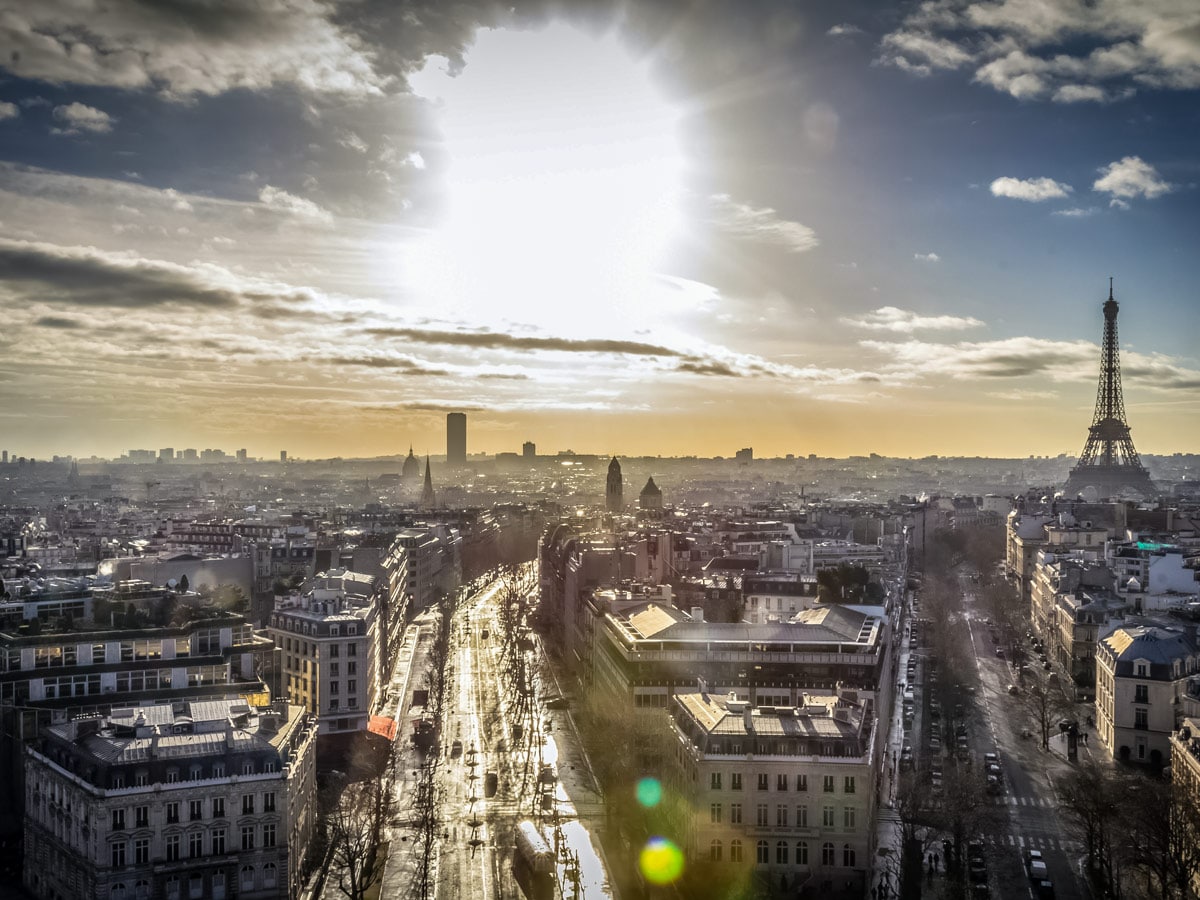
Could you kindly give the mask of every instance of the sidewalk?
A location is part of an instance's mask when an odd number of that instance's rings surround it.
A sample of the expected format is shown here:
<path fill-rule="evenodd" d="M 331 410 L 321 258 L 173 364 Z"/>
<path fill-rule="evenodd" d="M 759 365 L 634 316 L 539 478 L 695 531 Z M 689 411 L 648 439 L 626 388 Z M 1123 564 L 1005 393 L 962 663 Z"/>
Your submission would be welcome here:
<path fill-rule="evenodd" d="M 886 722 L 888 734 L 878 772 L 878 800 L 876 844 L 879 860 L 872 860 L 869 899 L 896 897 L 899 886 L 891 870 L 897 869 L 899 856 L 900 822 L 894 810 L 899 755 L 906 737 L 903 727 L 903 693 L 898 686 L 886 719 L 880 716 L 881 725 Z M 899 673 L 905 673 L 911 652 L 911 615 L 910 598 L 906 590 L 900 619 L 897 663 L 893 674 L 894 684 L 907 679 Z M 918 723 L 914 720 L 914 735 Z"/>

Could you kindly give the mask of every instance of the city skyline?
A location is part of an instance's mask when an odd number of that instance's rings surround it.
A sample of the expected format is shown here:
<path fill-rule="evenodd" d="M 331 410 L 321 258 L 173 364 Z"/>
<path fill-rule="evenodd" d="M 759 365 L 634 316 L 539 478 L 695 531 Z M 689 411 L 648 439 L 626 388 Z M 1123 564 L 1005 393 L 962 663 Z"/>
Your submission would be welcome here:
<path fill-rule="evenodd" d="M 759 456 L 1054 456 L 1081 452 L 1095 401 L 1108 277 L 1115 277 L 1126 416 L 1141 454 L 1193 452 L 1200 442 L 1200 307 L 1193 294 L 1200 272 L 1188 235 L 1197 220 L 1198 14 L 1174 3 L 944 2 L 795 10 L 760 4 L 477 4 L 454 8 L 292 1 L 279 11 L 169 12 L 117 1 L 84 22 L 68 3 L 12 9 L 0 34 L 0 293 L 5 305 L 0 414 L 7 449 L 28 457 L 118 455 L 132 447 L 248 447 L 251 456 L 370 457 L 444 448 L 447 412 L 470 416 L 469 453 L 519 452 L 523 441 L 590 454 L 727 456 L 747 445 Z"/>

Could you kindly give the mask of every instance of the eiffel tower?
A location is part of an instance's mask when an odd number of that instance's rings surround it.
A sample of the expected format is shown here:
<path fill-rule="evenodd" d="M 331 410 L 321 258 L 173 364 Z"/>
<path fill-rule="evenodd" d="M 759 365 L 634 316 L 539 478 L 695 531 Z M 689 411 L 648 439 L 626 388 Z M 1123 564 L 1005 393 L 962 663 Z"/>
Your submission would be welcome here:
<path fill-rule="evenodd" d="M 1087 488 L 1094 488 L 1099 498 L 1110 498 L 1128 494 L 1137 494 L 1144 498 L 1154 497 L 1158 493 L 1132 442 L 1129 427 L 1126 422 L 1122 395 L 1117 327 L 1118 304 L 1114 297 L 1110 278 L 1110 295 L 1102 307 L 1105 321 L 1100 373 L 1095 413 L 1084 448 L 1076 465 L 1071 469 L 1063 491 L 1068 497 L 1080 494 Z"/>

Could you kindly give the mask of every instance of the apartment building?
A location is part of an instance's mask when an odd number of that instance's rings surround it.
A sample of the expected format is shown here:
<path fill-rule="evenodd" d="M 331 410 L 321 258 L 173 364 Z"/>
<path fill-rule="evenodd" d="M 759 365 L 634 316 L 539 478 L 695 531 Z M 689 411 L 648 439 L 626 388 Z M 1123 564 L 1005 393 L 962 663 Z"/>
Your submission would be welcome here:
<path fill-rule="evenodd" d="M 1149 625 L 1125 625 L 1098 642 L 1096 656 L 1096 734 L 1109 757 L 1160 766 L 1170 754 L 1170 736 L 1178 726 L 1182 702 L 1187 693 L 1188 677 L 1200 671 L 1200 653 L 1194 629 Z"/>
<path fill-rule="evenodd" d="M 24 886 L 38 900 L 88 897 L 97 900 L 195 900 L 199 898 L 299 898 L 315 823 L 315 730 L 304 710 L 282 704 L 255 707 L 242 700 L 209 700 L 112 709 L 110 714 L 77 718 L 50 727 L 26 750 Z"/>
<path fill-rule="evenodd" d="M 338 569 L 323 573 L 304 585 L 299 593 L 277 598 L 266 632 L 282 651 L 282 690 L 291 702 L 317 717 L 319 735 L 365 730 L 379 691 L 381 660 L 380 592 L 373 577 Z"/>
<path fill-rule="evenodd" d="M 674 695 L 670 710 L 680 788 L 691 807 L 683 849 L 690 862 L 715 876 L 740 868 L 750 870 L 773 891 L 783 886 L 794 897 L 802 887 L 817 897 L 848 889 L 864 895 L 875 855 L 875 819 L 876 719 L 853 691 L 806 693 L 795 707 L 756 707 L 732 697 L 693 691 Z"/>

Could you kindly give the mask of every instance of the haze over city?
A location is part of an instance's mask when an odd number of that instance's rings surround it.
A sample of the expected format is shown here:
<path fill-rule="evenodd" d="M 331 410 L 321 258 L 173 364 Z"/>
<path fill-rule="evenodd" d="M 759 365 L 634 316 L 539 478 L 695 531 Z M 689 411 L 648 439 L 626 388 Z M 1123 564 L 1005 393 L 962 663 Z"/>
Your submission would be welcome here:
<path fill-rule="evenodd" d="M 1017 455 L 1079 453 L 1095 401 L 1104 299 L 1115 276 L 1127 418 L 1142 453 L 1193 451 L 1200 435 L 1196 225 L 1200 47 L 1191 3 L 951 2 L 916 4 L 474 3 L 292 2 L 214 7 L 113 2 L 96 9 L 53 0 L 0 5 L 0 295 L 3 299 L 0 427 L 23 456 L 118 454 L 132 446 L 248 447 L 251 455 L 354 456 L 442 452 L 446 411 L 471 414 L 471 452 L 514 451 L 531 439 L 544 451 L 724 456 L 752 443 L 756 454 Z"/>

